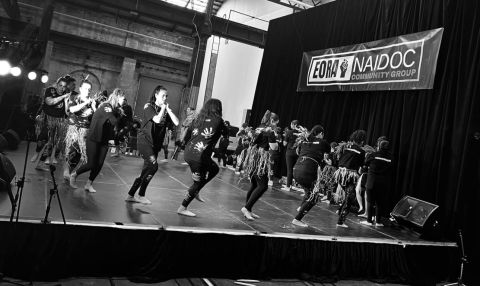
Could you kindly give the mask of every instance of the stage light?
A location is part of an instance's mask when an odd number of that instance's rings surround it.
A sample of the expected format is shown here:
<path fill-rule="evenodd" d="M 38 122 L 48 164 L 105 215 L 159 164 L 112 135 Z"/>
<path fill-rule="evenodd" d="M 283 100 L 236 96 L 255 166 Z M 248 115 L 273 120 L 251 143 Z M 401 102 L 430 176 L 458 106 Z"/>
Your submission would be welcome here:
<path fill-rule="evenodd" d="M 0 76 L 4 76 L 8 74 L 10 71 L 11 67 L 10 63 L 6 60 L 0 60 Z"/>
<path fill-rule="evenodd" d="M 34 71 L 32 71 L 28 73 L 28 78 L 31 80 L 35 80 L 37 77 L 37 73 Z"/>
<path fill-rule="evenodd" d="M 49 79 L 48 75 L 44 74 L 41 76 L 41 82 L 43 83 L 47 83 Z"/>
<path fill-rule="evenodd" d="M 10 69 L 10 73 L 14 76 L 16 77 L 20 76 L 22 71 L 21 72 L 21 68 L 16 66 L 17 67 L 13 67 Z"/>

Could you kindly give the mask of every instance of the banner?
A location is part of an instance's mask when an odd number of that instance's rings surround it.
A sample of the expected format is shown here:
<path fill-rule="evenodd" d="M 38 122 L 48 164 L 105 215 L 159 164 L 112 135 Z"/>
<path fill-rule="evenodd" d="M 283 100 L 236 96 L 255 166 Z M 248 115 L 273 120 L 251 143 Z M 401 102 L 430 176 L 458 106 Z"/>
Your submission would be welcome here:
<path fill-rule="evenodd" d="M 297 89 L 298 92 L 313 91 L 349 91 L 374 90 L 432 89 L 434 80 L 438 55 L 443 32 L 443 28 L 442 28 L 354 45 L 309 52 L 304 52 Z"/>

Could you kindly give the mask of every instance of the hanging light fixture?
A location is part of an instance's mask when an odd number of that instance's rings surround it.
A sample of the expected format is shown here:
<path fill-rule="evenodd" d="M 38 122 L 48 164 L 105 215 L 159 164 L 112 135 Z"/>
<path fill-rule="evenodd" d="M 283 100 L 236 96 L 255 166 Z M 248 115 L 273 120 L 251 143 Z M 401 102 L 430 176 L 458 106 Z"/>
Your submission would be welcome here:
<path fill-rule="evenodd" d="M 37 78 L 37 73 L 34 71 L 32 71 L 28 73 L 28 78 L 33 81 L 34 80 Z"/>
<path fill-rule="evenodd" d="M 12 67 L 10 70 L 10 72 L 13 76 L 17 77 L 21 75 L 22 71 L 20 67 L 18 66 L 14 66 L 16 67 Z"/>
<path fill-rule="evenodd" d="M 0 76 L 4 76 L 8 74 L 10 71 L 11 67 L 10 63 L 6 60 L 0 60 Z"/>

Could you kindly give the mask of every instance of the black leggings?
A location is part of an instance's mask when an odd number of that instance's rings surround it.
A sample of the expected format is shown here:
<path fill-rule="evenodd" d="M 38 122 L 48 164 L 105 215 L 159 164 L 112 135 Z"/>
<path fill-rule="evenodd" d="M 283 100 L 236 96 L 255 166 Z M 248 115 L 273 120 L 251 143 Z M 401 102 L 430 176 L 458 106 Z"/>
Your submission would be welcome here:
<path fill-rule="evenodd" d="M 294 150 L 287 150 L 286 154 L 286 158 L 287 176 L 287 184 L 286 182 L 287 187 L 290 187 L 292 183 L 293 175 L 293 169 L 296 162 L 298 158 L 298 156 Z"/>
<path fill-rule="evenodd" d="M 314 183 L 317 178 L 316 173 L 316 165 L 306 164 L 298 164 L 294 170 L 294 176 L 296 181 L 301 185 L 305 192 L 300 208 L 297 215 L 294 219 L 300 220 L 315 206 L 318 200 L 319 193 L 316 193 L 312 198 L 312 194 Z"/>
<path fill-rule="evenodd" d="M 266 174 L 261 176 L 255 175 L 254 174 L 251 178 L 251 186 L 247 194 L 245 208 L 249 211 L 251 212 L 253 206 L 262 195 L 267 191 L 268 187 L 268 177 Z"/>
<path fill-rule="evenodd" d="M 97 176 L 102 168 L 106 155 L 108 151 L 108 145 L 104 143 L 95 142 L 87 139 L 86 145 L 87 159 L 87 163 L 81 166 L 77 171 L 77 176 L 90 170 L 89 180 L 94 181 Z"/>
<path fill-rule="evenodd" d="M 388 184 L 378 181 L 371 186 L 367 187 L 366 191 L 366 195 L 368 203 L 367 217 L 367 221 L 371 223 L 373 222 L 372 218 L 373 214 L 373 209 L 375 206 L 375 212 L 376 222 L 380 222 L 383 214 L 384 195 L 388 189 Z"/>
<path fill-rule="evenodd" d="M 197 196 L 201 189 L 217 175 L 219 171 L 218 165 L 209 157 L 204 157 L 201 162 L 195 161 L 186 161 L 189 165 L 192 172 L 192 177 L 194 182 L 192 186 L 188 190 L 185 198 L 182 203 L 182 206 L 187 207 L 196 196 Z"/>
<path fill-rule="evenodd" d="M 139 196 L 145 196 L 146 189 L 154 175 L 158 170 L 158 165 L 157 160 L 158 154 L 161 149 L 161 147 L 152 146 L 152 145 L 139 142 L 138 145 L 138 149 L 141 155 L 144 160 L 144 164 L 140 176 L 136 178 L 128 194 L 131 196 L 134 196 L 137 190 L 140 188 L 139 192 Z"/>
<path fill-rule="evenodd" d="M 339 210 L 340 211 L 339 218 L 337 223 L 339 224 L 343 224 L 346 219 L 347 216 L 350 211 L 351 206 L 356 203 L 356 192 L 355 190 L 356 182 L 350 182 L 352 183 L 345 185 L 347 186 L 342 186 L 345 192 L 345 198 Z"/>

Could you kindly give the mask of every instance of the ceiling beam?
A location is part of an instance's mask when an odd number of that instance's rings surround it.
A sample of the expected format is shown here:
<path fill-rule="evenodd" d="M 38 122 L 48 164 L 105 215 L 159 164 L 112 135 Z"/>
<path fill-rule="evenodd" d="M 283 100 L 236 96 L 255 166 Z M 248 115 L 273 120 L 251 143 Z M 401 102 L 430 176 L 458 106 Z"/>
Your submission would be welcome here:
<path fill-rule="evenodd" d="M 124 0 L 59 0 L 59 2 L 64 2 L 73 5 L 94 5 L 101 10 L 102 6 L 119 9 L 130 12 L 131 11 L 138 13 L 141 17 L 148 18 L 157 19 L 170 22 L 177 25 L 189 28 L 193 31 L 195 30 L 194 23 L 199 27 L 203 27 L 206 13 L 200 13 L 196 11 L 161 1 L 155 1 L 147 0 L 139 1 L 137 6 L 136 1 Z M 227 20 L 216 16 L 211 16 L 212 28 L 211 34 L 247 44 L 263 48 L 265 44 L 267 31 Z"/>

